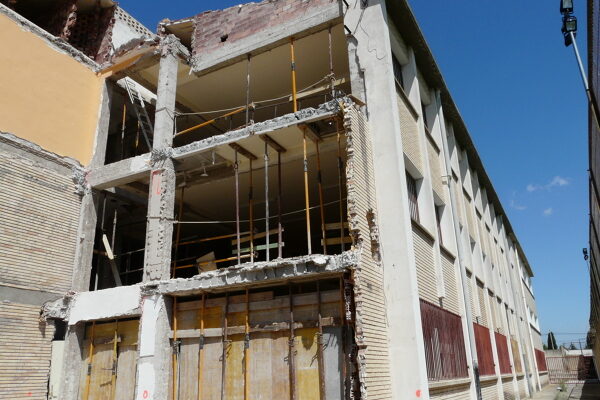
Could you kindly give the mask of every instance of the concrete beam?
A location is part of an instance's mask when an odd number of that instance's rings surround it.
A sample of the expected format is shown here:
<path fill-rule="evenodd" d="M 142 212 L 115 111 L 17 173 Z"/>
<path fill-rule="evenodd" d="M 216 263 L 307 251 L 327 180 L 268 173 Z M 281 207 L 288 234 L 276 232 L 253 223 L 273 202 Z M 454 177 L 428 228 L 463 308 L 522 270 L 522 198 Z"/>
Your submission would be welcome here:
<path fill-rule="evenodd" d="M 339 255 L 330 256 L 324 255 L 313 255 L 283 259 L 266 262 L 245 263 L 237 266 L 206 272 L 188 279 L 173 279 L 156 283 L 146 283 L 142 289 L 143 293 L 150 295 L 151 294 L 175 295 L 179 296 L 196 294 L 208 290 L 214 291 L 220 289 L 232 290 L 236 288 L 257 284 L 285 282 L 291 279 L 307 278 L 332 274 L 337 274 L 357 265 L 359 254 L 354 251 L 347 251 Z"/>
<path fill-rule="evenodd" d="M 196 156 L 218 146 L 230 144 L 255 135 L 262 135 L 292 126 L 302 124 L 306 124 L 335 116 L 339 110 L 338 101 L 330 101 L 322 104 L 317 108 L 306 108 L 295 113 L 291 113 L 266 121 L 256 123 L 248 127 L 231 131 L 204 139 L 173 149 L 171 157 L 179 162 Z M 99 190 L 126 184 L 138 180 L 151 170 L 151 152 L 92 169 L 86 176 L 88 184 L 95 189 Z"/>
<path fill-rule="evenodd" d="M 91 187 L 97 190 L 107 189 L 113 187 L 120 186 L 137 180 L 145 176 L 151 169 L 151 153 L 146 153 L 134 157 L 97 167 L 91 170 L 86 176 L 87 182 Z"/>

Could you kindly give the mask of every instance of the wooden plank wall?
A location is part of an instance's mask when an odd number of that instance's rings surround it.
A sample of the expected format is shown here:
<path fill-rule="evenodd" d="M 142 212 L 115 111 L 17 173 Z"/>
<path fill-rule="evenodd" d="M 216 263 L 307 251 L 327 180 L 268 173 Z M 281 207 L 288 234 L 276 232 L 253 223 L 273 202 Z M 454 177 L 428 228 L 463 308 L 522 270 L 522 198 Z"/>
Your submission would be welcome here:
<path fill-rule="evenodd" d="M 25 399 L 46 399 L 51 353 L 51 343 L 55 329 L 50 325 L 39 323 L 40 310 L 39 306 L 26 305 L 4 301 L 0 305 L 0 399 L 4 400 Z"/>
<path fill-rule="evenodd" d="M 271 291 L 249 293 L 249 302 L 246 306 L 245 295 L 212 297 L 205 300 L 179 301 L 177 307 L 177 330 L 170 335 L 181 341 L 175 377 L 179 399 L 220 399 L 223 391 L 223 398 L 245 400 L 245 389 L 251 399 L 279 399 L 290 398 L 289 338 L 290 304 L 288 295 L 276 295 Z M 296 400 L 319 399 L 320 393 L 318 342 L 318 297 L 316 292 L 292 295 L 295 326 L 294 345 L 295 382 Z M 320 292 L 323 324 L 324 378 L 327 399 L 342 399 L 341 364 L 342 360 L 341 331 L 340 325 L 342 312 L 340 289 Z M 249 323 L 249 339 L 246 350 L 246 315 Z M 227 340 L 224 340 L 224 326 L 227 326 Z M 246 355 L 249 363 L 246 370 Z"/>
<path fill-rule="evenodd" d="M 365 391 L 369 399 L 391 399 L 391 379 L 389 367 L 388 338 L 382 267 L 379 261 L 379 252 L 375 182 L 371 141 L 371 134 L 365 116 L 352 105 L 344 108 L 344 125 L 347 141 L 347 160 L 346 171 L 348 194 L 348 216 L 354 249 L 360 249 L 360 258 L 354 274 L 356 314 L 356 337 L 359 348 L 358 356 L 361 390 Z"/>
<path fill-rule="evenodd" d="M 86 328 L 86 335 L 83 345 L 84 361 L 80 375 L 80 400 L 110 400 L 133 399 L 135 390 L 137 359 L 137 348 L 139 320 L 130 320 L 117 322 L 89 324 Z M 91 360 L 91 373 L 88 382 L 88 366 L 90 362 L 90 342 L 93 336 L 93 356 Z M 116 362 L 116 375 L 113 381 L 113 370 L 114 362 Z M 117 337 L 116 355 L 114 344 L 115 332 Z"/>

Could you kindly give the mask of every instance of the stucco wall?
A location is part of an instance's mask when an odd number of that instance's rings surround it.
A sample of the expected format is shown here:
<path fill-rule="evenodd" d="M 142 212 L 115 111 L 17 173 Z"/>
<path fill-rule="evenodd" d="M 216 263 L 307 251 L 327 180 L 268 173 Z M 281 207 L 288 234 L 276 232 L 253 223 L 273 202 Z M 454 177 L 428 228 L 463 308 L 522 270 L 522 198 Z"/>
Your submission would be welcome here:
<path fill-rule="evenodd" d="M 85 165 L 89 163 L 92 153 L 99 108 L 102 79 L 96 76 L 95 72 L 69 55 L 63 53 L 52 47 L 42 38 L 24 29 L 4 14 L 0 14 L 0 35 L 3 39 L 0 43 L 0 107 L 0 131 L 8 132 L 35 143 L 49 151 L 76 159 Z"/>

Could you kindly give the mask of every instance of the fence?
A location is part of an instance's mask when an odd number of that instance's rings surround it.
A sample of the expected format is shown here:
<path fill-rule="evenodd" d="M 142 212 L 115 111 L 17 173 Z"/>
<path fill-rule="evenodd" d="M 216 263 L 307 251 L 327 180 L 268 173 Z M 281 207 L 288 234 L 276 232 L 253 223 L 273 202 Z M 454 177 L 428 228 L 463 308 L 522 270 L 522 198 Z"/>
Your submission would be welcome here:
<path fill-rule="evenodd" d="M 544 372 L 548 371 L 547 365 L 546 364 L 546 360 L 545 353 L 541 350 L 535 349 L 535 354 L 537 367 L 540 372 Z"/>
<path fill-rule="evenodd" d="M 593 357 L 580 355 L 578 356 L 573 356 L 551 357 L 546 358 L 548 369 L 550 383 L 581 383 L 591 379 L 597 379 L 593 363 Z"/>
<path fill-rule="evenodd" d="M 508 348 L 508 342 L 506 336 L 503 335 L 495 331 L 495 339 L 498 358 L 499 364 L 500 374 L 505 375 L 503 374 L 508 374 L 512 373 Z"/>
<path fill-rule="evenodd" d="M 425 347 L 426 362 L 428 378 L 431 381 L 435 381 L 459 378 L 468 377 L 468 372 L 464 339 L 463 335 L 461 317 L 425 301 L 421 300 L 420 304 L 423 334 Z"/>
<path fill-rule="evenodd" d="M 479 368 L 479 372 L 481 376 L 491 375 L 495 375 L 495 365 L 493 359 L 493 355 L 490 334 L 489 330 L 484 326 L 474 323 L 474 327 L 477 353 Z"/>

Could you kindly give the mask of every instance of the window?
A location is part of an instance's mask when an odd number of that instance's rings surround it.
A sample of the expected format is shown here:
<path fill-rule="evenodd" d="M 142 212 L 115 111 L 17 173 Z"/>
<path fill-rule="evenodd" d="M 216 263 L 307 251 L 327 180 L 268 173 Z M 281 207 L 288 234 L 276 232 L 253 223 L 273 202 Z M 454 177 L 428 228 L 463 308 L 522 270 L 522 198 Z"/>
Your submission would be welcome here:
<path fill-rule="evenodd" d="M 419 214 L 418 203 L 417 186 L 415 180 L 407 171 L 406 176 L 408 195 L 410 216 L 414 221 L 419 222 Z"/>
<path fill-rule="evenodd" d="M 402 72 L 402 67 L 398 60 L 394 57 L 392 57 L 393 69 L 394 77 L 397 85 L 404 89 L 404 84 Z"/>
<path fill-rule="evenodd" d="M 443 206 L 437 206 L 435 207 L 436 221 L 437 231 L 439 244 L 443 246 L 443 237 L 442 232 L 441 225 L 443 210 Z"/>
<path fill-rule="evenodd" d="M 427 119 L 426 106 L 425 104 L 421 103 L 421 107 L 423 122 L 426 129 L 429 134 L 429 128 Z"/>

